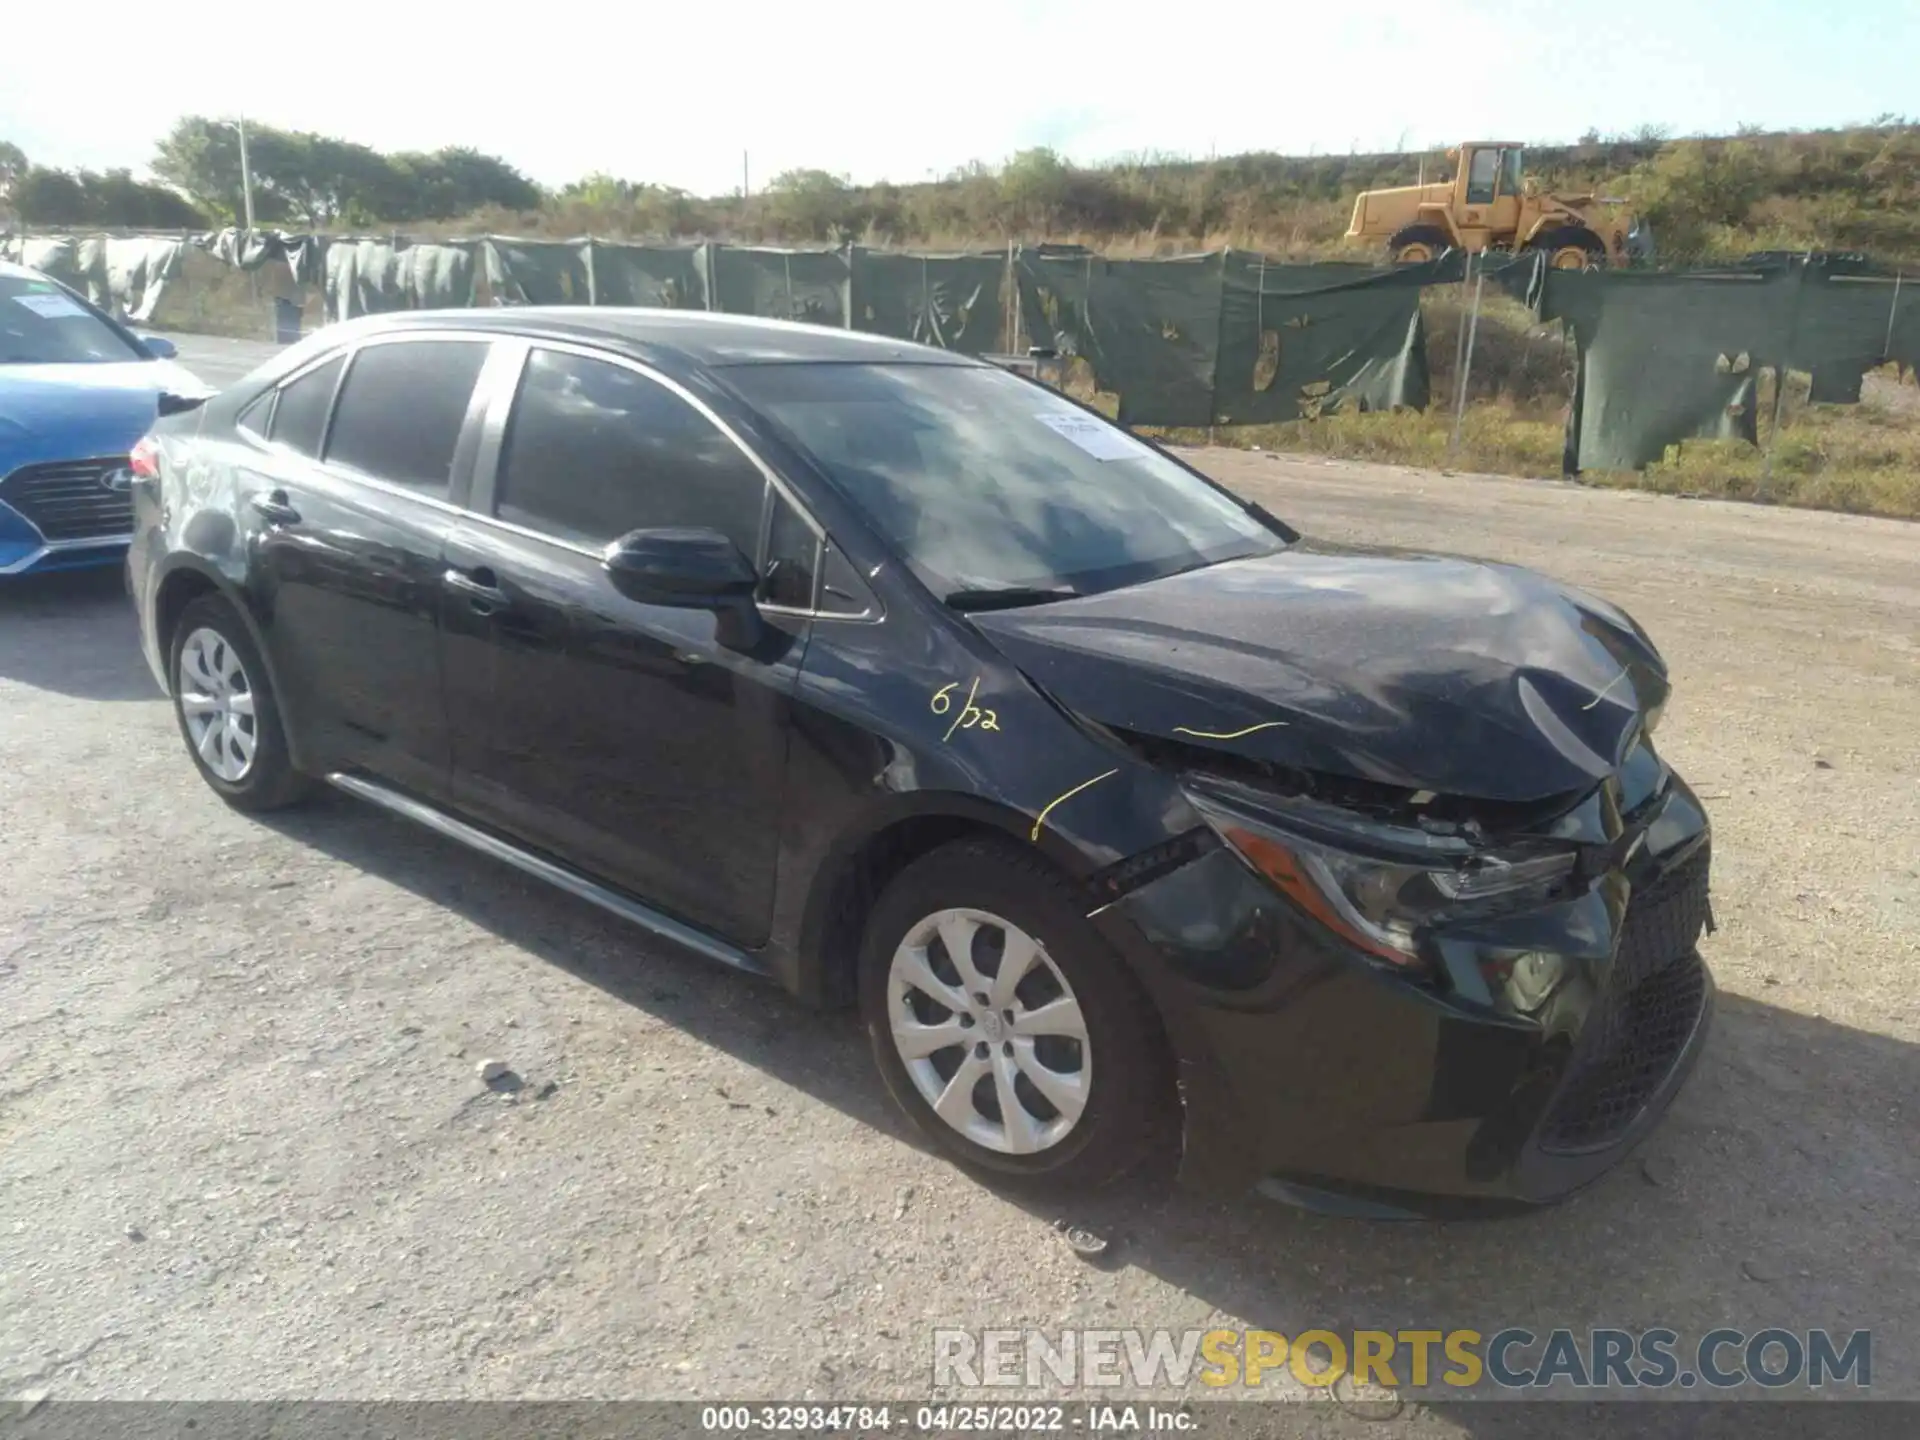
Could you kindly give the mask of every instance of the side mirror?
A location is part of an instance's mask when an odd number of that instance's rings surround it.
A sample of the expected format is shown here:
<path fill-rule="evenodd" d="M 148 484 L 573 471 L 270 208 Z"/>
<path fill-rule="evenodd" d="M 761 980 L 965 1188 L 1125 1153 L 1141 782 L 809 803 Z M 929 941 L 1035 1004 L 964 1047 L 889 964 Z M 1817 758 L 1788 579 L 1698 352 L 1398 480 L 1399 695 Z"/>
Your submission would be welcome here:
<path fill-rule="evenodd" d="M 640 603 L 715 611 L 720 623 L 719 640 L 732 648 L 750 648 L 758 638 L 760 618 L 752 597 L 760 579 L 753 565 L 731 540 L 716 530 L 704 528 L 663 528 L 634 530 L 610 543 L 603 552 L 602 565 L 615 589 Z"/>
<path fill-rule="evenodd" d="M 143 347 L 152 358 L 166 360 L 175 359 L 178 353 L 177 347 L 172 341 L 158 336 L 143 335 L 137 337 Z"/>

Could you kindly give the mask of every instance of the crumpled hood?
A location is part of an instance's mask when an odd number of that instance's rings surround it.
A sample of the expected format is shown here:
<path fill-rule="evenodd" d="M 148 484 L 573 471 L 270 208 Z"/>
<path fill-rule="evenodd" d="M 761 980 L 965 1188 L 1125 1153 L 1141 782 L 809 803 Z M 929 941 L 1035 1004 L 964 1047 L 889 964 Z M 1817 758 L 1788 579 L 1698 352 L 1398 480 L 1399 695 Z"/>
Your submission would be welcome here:
<path fill-rule="evenodd" d="M 1267 762 L 1466 798 L 1525 802 L 1586 791 L 1618 767 L 1638 732 L 1644 712 L 1664 702 L 1668 688 L 1664 663 L 1644 633 L 1619 609 L 1525 569 L 1449 558 L 1363 555 L 1294 549 L 1272 556 L 1227 563 L 1104 594 L 970 617 L 1008 658 L 1063 705 L 1105 725 Z"/>
<path fill-rule="evenodd" d="M 213 395 L 213 389 L 176 362 L 157 360 L 108 363 L 28 365 L 0 365 L 0 477 L 20 466 L 41 461 L 86 458 L 124 453 L 153 425 L 161 393 L 192 397 Z"/>

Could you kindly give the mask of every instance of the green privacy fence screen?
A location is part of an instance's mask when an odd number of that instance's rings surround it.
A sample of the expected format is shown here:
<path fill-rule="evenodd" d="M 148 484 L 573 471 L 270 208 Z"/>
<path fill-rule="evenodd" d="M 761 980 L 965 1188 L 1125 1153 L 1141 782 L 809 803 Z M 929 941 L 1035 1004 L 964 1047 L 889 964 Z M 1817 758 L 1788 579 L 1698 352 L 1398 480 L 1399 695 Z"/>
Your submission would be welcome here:
<path fill-rule="evenodd" d="M 811 249 L 481 237 L 449 241 L 228 231 L 180 236 L 20 235 L 0 237 L 0 256 L 39 269 L 137 322 L 151 322 L 190 251 L 248 271 L 283 264 L 296 285 L 320 289 L 329 321 L 399 310 L 490 305 L 615 305 L 707 310 L 862 330 L 977 355 L 1037 345 L 1084 361 L 1099 389 L 1117 395 L 1120 421 L 1136 425 L 1191 427 L 1283 422 L 1349 410 L 1425 408 L 1431 393 L 1420 298 L 1425 287 L 1461 281 L 1465 259 L 1454 251 L 1428 264 L 1387 269 L 1352 263 L 1285 263 L 1236 249 L 1150 260 L 1107 259 L 1075 246 L 1012 246 L 997 251 L 917 254 L 850 246 Z M 1757 376 L 1767 369 L 1811 372 L 1815 402 L 1858 400 L 1863 373 L 1891 360 L 1920 370 L 1920 279 L 1812 257 L 1768 256 L 1738 267 L 1677 272 L 1549 271 L 1534 257 L 1486 256 L 1473 272 L 1569 330 L 1579 356 L 1568 426 L 1565 468 L 1643 468 L 1676 442 L 1698 436 L 1756 437 Z"/>

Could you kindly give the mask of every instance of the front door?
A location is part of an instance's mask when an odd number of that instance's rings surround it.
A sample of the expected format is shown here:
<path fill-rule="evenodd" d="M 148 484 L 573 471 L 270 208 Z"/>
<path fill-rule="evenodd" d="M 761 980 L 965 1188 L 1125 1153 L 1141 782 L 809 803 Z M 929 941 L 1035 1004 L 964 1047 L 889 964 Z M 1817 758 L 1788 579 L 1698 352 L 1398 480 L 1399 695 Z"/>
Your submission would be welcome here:
<path fill-rule="evenodd" d="M 605 544 L 632 529 L 679 525 L 717 528 L 764 567 L 766 531 L 793 533 L 793 510 L 770 527 L 769 506 L 790 506 L 753 459 L 682 393 L 620 360 L 558 346 L 532 348 L 493 463 L 482 461 L 473 496 L 474 515 L 449 537 L 442 613 L 444 685 L 451 728 L 456 801 L 462 808 L 649 903 L 744 946 L 764 942 L 771 908 L 792 695 L 807 636 L 805 606 L 762 606 L 766 632 L 747 652 L 721 643 L 713 613 L 639 603 L 614 590 L 598 558 Z M 776 572 L 810 601 L 817 532 L 803 526 L 805 554 Z"/>
<path fill-rule="evenodd" d="M 437 673 L 441 550 L 455 513 L 449 501 L 459 445 L 487 343 L 482 340 L 401 340 L 366 346 L 307 371 L 282 387 L 264 420 L 266 440 L 241 470 L 252 490 L 240 512 L 257 529 L 254 600 L 284 690 L 284 706 L 302 761 L 319 771 L 363 769 L 430 796 L 443 791 L 450 756 Z"/>
<path fill-rule="evenodd" d="M 1464 242 L 1473 250 L 1483 249 L 1490 240 L 1511 235 L 1518 223 L 1521 191 L 1521 151 L 1519 147 L 1478 146 L 1467 153 L 1461 177 L 1461 204 L 1459 224 Z"/>

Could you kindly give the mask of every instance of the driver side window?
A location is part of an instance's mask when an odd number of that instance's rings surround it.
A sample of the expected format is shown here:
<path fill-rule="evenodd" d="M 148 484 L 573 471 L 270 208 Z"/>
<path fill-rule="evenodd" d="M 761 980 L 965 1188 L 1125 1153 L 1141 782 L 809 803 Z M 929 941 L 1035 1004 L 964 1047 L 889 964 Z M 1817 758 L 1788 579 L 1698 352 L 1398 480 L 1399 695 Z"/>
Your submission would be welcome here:
<path fill-rule="evenodd" d="M 766 483 L 764 475 L 730 438 L 673 391 L 630 368 L 572 353 L 535 348 L 529 356 L 503 439 L 493 510 L 499 519 L 595 550 L 635 528 L 708 527 L 724 533 L 750 559 L 757 556 Z"/>

